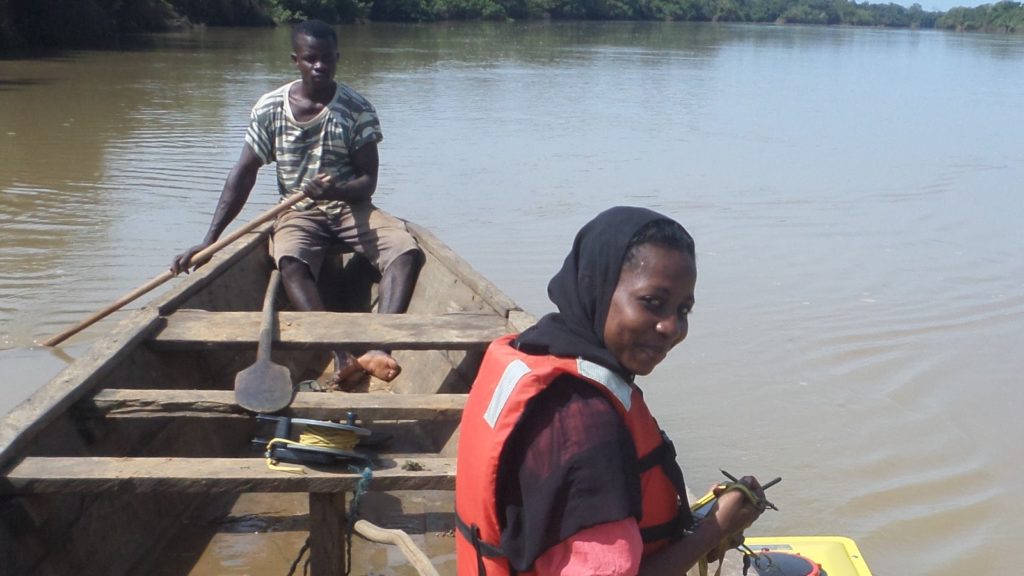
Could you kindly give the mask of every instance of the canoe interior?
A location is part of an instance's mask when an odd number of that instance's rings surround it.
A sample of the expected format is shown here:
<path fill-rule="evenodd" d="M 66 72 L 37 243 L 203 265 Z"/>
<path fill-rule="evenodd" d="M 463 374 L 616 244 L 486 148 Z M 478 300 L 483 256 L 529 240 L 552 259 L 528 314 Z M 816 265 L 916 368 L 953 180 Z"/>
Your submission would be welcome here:
<path fill-rule="evenodd" d="M 250 440 L 269 433 L 267 427 L 232 403 L 235 374 L 254 362 L 262 303 L 272 265 L 267 250 L 266 227 L 229 247 L 159 300 L 134 313 L 5 420 L 0 431 L 0 573 L 80 573 L 82 565 L 102 574 L 155 573 L 154 560 L 164 563 L 162 573 L 180 573 L 203 550 L 201 544 L 183 553 L 181 527 L 189 525 L 189 543 L 203 538 L 192 529 L 226 515 L 242 493 L 309 493 L 309 517 L 320 517 L 316 502 L 332 502 L 354 488 L 357 476 L 330 469 L 297 476 L 268 470 Z M 371 379 L 347 393 L 298 392 L 286 416 L 343 421 L 349 412 L 357 413 L 361 425 L 391 437 L 380 451 L 374 485 L 381 490 L 451 490 L 454 485 L 454 460 L 460 410 L 487 343 L 497 336 L 521 329 L 533 319 L 424 229 L 409 224 L 426 257 L 407 315 L 374 315 L 376 273 L 361 258 L 339 253 L 320 281 L 331 312 L 304 315 L 293 311 L 283 290 L 277 296 L 278 324 L 272 360 L 289 368 L 293 382 L 321 379 L 331 371 L 330 350 L 390 349 L 404 368 L 391 384 Z M 160 552 L 167 543 L 175 543 L 175 571 Z M 427 463 L 424 471 L 403 472 L 402 462 Z M 314 546 L 316 554 L 332 554 L 331 546 Z"/>

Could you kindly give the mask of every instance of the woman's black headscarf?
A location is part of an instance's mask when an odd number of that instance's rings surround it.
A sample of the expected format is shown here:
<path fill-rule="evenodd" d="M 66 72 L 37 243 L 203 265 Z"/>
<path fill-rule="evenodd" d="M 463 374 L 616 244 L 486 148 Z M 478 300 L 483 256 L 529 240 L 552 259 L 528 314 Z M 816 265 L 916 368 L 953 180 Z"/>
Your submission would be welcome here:
<path fill-rule="evenodd" d="M 652 221 L 672 219 L 648 209 L 636 207 L 614 207 L 599 214 L 579 231 L 561 269 L 550 281 L 548 287 L 549 298 L 558 307 L 558 312 L 545 315 L 537 324 L 523 332 L 516 340 L 517 347 L 528 353 L 545 353 L 565 357 L 580 357 L 611 369 L 629 380 L 632 376 L 605 347 L 603 334 L 612 296 L 616 288 L 624 258 L 631 240 L 639 229 Z"/>

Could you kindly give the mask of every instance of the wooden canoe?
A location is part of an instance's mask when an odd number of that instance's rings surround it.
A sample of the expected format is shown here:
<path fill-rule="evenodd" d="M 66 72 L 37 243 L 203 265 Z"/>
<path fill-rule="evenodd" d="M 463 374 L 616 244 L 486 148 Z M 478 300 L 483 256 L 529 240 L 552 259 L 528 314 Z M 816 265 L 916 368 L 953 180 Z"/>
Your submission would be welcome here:
<path fill-rule="evenodd" d="M 165 550 L 172 544 L 177 555 L 201 554 L 208 537 L 194 532 L 184 518 L 202 514 L 213 527 L 245 494 L 280 493 L 308 504 L 308 515 L 298 517 L 308 535 L 312 574 L 339 574 L 345 562 L 342 532 L 346 526 L 346 497 L 355 491 L 360 475 L 344 468 L 307 469 L 305 475 L 272 470 L 251 442 L 260 424 L 234 403 L 232 387 L 236 373 L 253 363 L 259 333 L 260 309 L 272 264 L 267 252 L 268 228 L 264 227 L 237 241 L 156 301 L 132 313 L 75 362 L 0 422 L 0 574 L 145 574 L 190 572 L 170 568 Z M 332 312 L 304 313 L 290 311 L 282 292 L 272 359 L 288 367 L 294 380 L 314 379 L 330 371 L 329 350 L 391 349 L 405 370 L 389 386 L 375 380 L 358 393 L 298 392 L 285 414 L 291 417 L 338 421 L 355 411 L 362 426 L 391 435 L 374 466 L 370 492 L 453 491 L 458 418 L 484 349 L 493 338 L 528 327 L 534 320 L 424 228 L 409 224 L 427 256 L 407 315 L 372 315 L 373 272 L 357 258 L 341 256 L 321 281 L 337 290 L 342 275 L 345 298 L 332 299 Z M 432 530 L 451 530 L 451 512 L 433 520 Z"/>

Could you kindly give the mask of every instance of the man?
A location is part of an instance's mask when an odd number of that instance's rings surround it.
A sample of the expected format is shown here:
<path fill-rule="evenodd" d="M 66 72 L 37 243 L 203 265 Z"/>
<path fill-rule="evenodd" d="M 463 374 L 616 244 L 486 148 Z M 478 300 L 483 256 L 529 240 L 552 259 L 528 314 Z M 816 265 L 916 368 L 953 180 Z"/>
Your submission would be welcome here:
<path fill-rule="evenodd" d="M 292 32 L 292 60 L 301 78 L 262 96 L 253 108 L 242 152 L 226 180 L 209 229 L 203 242 L 175 257 L 170 268 L 174 274 L 190 269 L 192 256 L 214 243 L 243 207 L 255 183 L 259 167 L 275 161 L 279 191 L 283 198 L 300 188 L 308 197 L 280 216 L 273 229 L 273 254 L 291 303 L 300 311 L 324 311 L 324 303 L 316 283 L 327 245 L 339 240 L 367 258 L 381 272 L 378 313 L 403 313 L 407 309 L 422 262 L 422 254 L 403 222 L 376 208 L 370 200 L 376 188 L 379 162 L 377 144 L 383 138 L 374 106 L 347 85 L 334 81 L 338 55 L 336 32 L 324 22 L 313 20 L 298 24 Z M 388 351 L 372 350 L 357 358 L 347 352 L 335 352 L 335 372 L 329 385 L 335 387 L 356 374 L 364 372 L 390 382 L 402 369 Z"/>

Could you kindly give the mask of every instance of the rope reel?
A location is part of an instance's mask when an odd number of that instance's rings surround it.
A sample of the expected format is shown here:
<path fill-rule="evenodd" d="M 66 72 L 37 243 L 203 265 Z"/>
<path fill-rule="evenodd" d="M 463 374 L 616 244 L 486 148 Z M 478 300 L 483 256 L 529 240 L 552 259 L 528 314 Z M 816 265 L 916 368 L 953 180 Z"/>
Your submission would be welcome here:
<path fill-rule="evenodd" d="M 252 441 L 255 446 L 264 448 L 269 468 L 302 473 L 302 468 L 280 466 L 278 462 L 286 462 L 308 466 L 326 466 L 345 463 L 370 466 L 375 454 L 357 448 L 360 441 L 371 436 L 370 430 L 355 425 L 356 414 L 349 412 L 345 423 L 278 416 L 256 415 L 257 421 L 275 423 L 272 438 L 256 437 Z M 298 432 L 298 439 L 293 439 L 294 432 Z"/>
<path fill-rule="evenodd" d="M 353 525 L 359 517 L 361 497 L 368 492 L 373 475 L 371 467 L 375 454 L 356 448 L 360 442 L 375 443 L 369 438 L 374 435 L 370 430 L 356 425 L 357 414 L 349 411 L 345 423 L 279 416 L 256 415 L 257 422 L 274 423 L 273 435 L 270 439 L 257 437 L 252 440 L 253 444 L 264 448 L 268 466 L 272 469 L 300 474 L 306 473 L 303 467 L 280 465 L 282 461 L 306 466 L 347 464 L 349 470 L 361 475 L 349 506 L 348 529 L 345 532 L 346 560 L 344 576 L 351 574 Z M 308 538 L 288 571 L 289 576 L 294 573 L 309 547 Z M 388 435 L 380 435 L 375 442 L 386 441 Z M 291 439 L 294 432 L 298 432 L 298 441 Z M 304 572 L 310 563 L 307 557 Z"/>

